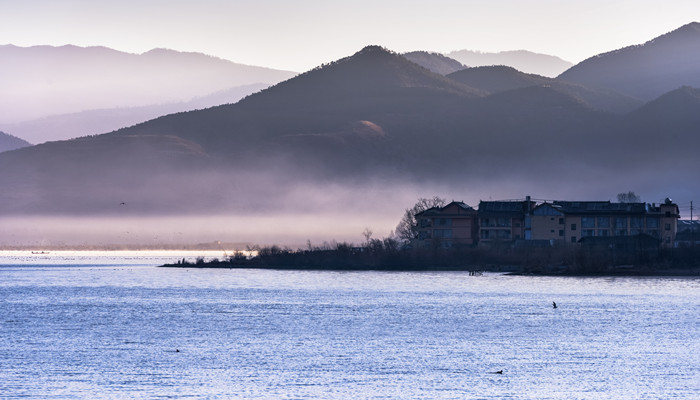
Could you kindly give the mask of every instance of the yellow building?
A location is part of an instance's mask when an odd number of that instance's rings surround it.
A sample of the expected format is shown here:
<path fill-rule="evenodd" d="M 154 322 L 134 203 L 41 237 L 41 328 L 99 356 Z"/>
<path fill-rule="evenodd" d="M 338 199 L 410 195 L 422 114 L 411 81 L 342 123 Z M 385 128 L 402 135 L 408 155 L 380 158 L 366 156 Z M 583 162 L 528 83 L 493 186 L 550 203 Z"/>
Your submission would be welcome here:
<path fill-rule="evenodd" d="M 607 201 L 562 201 L 546 202 L 535 207 L 532 212 L 530 218 L 532 240 L 548 240 L 554 244 L 577 243 L 581 239 L 587 237 L 609 237 L 632 236 L 645 234 L 659 240 L 663 247 L 672 247 L 675 239 L 679 214 L 678 206 L 668 199 L 663 203 L 658 205 L 642 203 L 614 203 Z"/>

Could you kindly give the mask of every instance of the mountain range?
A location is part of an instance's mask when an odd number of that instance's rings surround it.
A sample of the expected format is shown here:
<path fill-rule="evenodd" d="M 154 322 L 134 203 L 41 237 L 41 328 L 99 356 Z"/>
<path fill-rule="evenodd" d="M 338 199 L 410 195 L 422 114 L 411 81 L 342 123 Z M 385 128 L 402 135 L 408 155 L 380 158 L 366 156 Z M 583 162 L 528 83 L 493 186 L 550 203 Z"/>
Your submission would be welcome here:
<path fill-rule="evenodd" d="M 8 151 L 18 149 L 24 147 L 30 146 L 31 144 L 24 140 L 0 131 L 0 152 Z"/>
<path fill-rule="evenodd" d="M 370 200 L 372 191 L 381 188 L 383 201 L 400 210 L 407 204 L 394 204 L 406 194 L 445 192 L 510 198 L 532 193 L 547 198 L 606 199 L 622 191 L 635 190 L 651 202 L 670 196 L 692 199 L 700 190 L 688 183 L 696 179 L 697 126 L 700 122 L 700 90 L 677 81 L 683 70 L 700 69 L 685 52 L 674 53 L 667 50 L 687 42 L 687 26 L 668 34 L 647 52 L 659 51 L 667 65 L 680 65 L 679 71 L 669 70 L 650 78 L 643 63 L 626 71 L 628 79 L 647 77 L 650 86 L 663 88 L 664 94 L 646 103 L 625 86 L 585 84 L 562 79 L 586 65 L 586 77 L 610 71 L 610 65 L 625 59 L 613 58 L 607 63 L 582 63 L 555 80 L 502 67 L 470 68 L 443 76 L 382 47 L 369 45 L 355 54 L 293 77 L 232 104 L 164 116 L 110 133 L 34 146 L 0 154 L 0 185 L 14 189 L 0 193 L 3 214 L 47 214 L 92 215 L 123 213 L 127 203 L 129 214 L 154 214 L 316 212 L 322 208 L 352 212 L 364 208 L 387 207 Z"/>
<path fill-rule="evenodd" d="M 223 91 L 236 92 L 240 96 L 231 96 L 226 100 L 233 102 L 264 87 L 292 77 L 297 73 L 240 64 L 199 53 L 187 53 L 157 48 L 142 54 L 130 54 L 103 47 L 50 46 L 19 47 L 11 45 L 0 45 L 0 87 L 3 93 L 0 103 L 0 129 L 36 143 L 66 138 L 70 133 L 66 131 L 38 133 L 50 125 L 40 119 L 55 116 L 67 126 L 81 125 L 86 122 L 85 115 L 78 117 L 74 114 L 89 110 L 99 110 L 103 116 L 110 108 L 115 110 L 108 118 L 120 120 L 120 125 L 110 125 L 111 130 L 130 125 L 158 116 L 138 108 L 160 107 L 167 111 L 181 111 L 188 103 Z M 93 131 L 83 127 L 82 132 L 96 134 L 106 131 Z M 94 123 L 88 118 L 86 126 Z"/>
<path fill-rule="evenodd" d="M 48 141 L 65 140 L 79 137 L 99 134 L 138 124 L 164 115 L 193 110 L 207 108 L 223 104 L 232 104 L 244 97 L 268 87 L 270 84 L 260 83 L 234 87 L 187 101 L 142 106 L 93 109 L 67 114 L 58 114 L 12 124 L 4 124 L 2 128 L 19 136 L 34 144 L 44 143 Z"/>
<path fill-rule="evenodd" d="M 665 93 L 670 89 L 686 85 L 700 88 L 700 23 L 694 22 L 642 44 L 624 48 L 595 56 L 583 61 L 559 75 L 560 79 L 589 86 L 608 88 L 645 101 L 650 101 Z"/>
<path fill-rule="evenodd" d="M 451 73 L 459 71 L 468 67 L 458 61 L 438 53 L 423 51 L 412 51 L 414 52 L 403 53 L 402 56 L 412 62 L 441 75 L 447 75 Z"/>
<path fill-rule="evenodd" d="M 498 65 L 510 66 L 522 72 L 536 74 L 551 77 L 556 77 L 566 70 L 573 66 L 573 64 L 558 57 L 554 56 L 536 53 L 524 50 L 517 50 L 492 53 L 467 50 L 460 50 L 443 54 L 446 56 L 470 67 L 474 67 Z"/>

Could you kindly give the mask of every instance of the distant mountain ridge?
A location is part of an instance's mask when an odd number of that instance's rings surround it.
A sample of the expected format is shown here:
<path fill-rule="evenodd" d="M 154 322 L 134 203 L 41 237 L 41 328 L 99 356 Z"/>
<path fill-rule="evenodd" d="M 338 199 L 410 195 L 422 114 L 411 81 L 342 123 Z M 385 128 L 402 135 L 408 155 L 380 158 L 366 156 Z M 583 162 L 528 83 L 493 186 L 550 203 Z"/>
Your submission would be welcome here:
<path fill-rule="evenodd" d="M 561 74 L 558 79 L 590 86 L 608 88 L 644 101 L 649 101 L 669 91 L 685 86 L 700 87 L 700 23 L 692 22 L 666 34 L 640 45 L 631 46 L 592 57 L 574 66 Z"/>
<path fill-rule="evenodd" d="M 17 149 L 30 146 L 32 145 L 26 141 L 9 134 L 0 131 L 0 153 L 3 152 Z"/>
<path fill-rule="evenodd" d="M 403 53 L 402 55 L 409 60 L 434 72 L 442 75 L 446 75 L 466 68 L 463 64 L 458 61 L 438 53 L 423 51 L 412 51 L 414 52 Z"/>
<path fill-rule="evenodd" d="M 558 57 L 554 56 L 536 53 L 524 50 L 505 51 L 496 53 L 481 52 L 468 50 L 459 50 L 444 54 L 448 57 L 456 60 L 468 67 L 490 66 L 499 65 L 509 66 L 523 72 L 540 75 L 548 77 L 556 77 L 573 65 L 573 64 Z"/>
<path fill-rule="evenodd" d="M 262 83 L 273 84 L 292 77 L 297 73 L 239 64 L 198 53 L 186 53 L 163 49 L 155 49 L 139 55 L 122 52 L 103 47 L 50 46 L 19 47 L 11 45 L 0 45 L 0 90 L 3 94 L 0 104 L 0 123 L 9 124 L 52 115 L 80 112 L 85 110 L 121 107 L 133 107 L 185 101 L 237 86 Z"/>
<path fill-rule="evenodd" d="M 525 88 L 538 85 L 552 87 L 564 92 L 594 108 L 603 111 L 617 113 L 625 113 L 633 110 L 641 106 L 643 102 L 608 89 L 593 89 L 588 87 L 534 74 L 527 74 L 506 66 L 485 66 L 481 67 L 467 68 L 448 75 L 447 77 L 488 93 L 499 93 L 505 91 Z"/>
<path fill-rule="evenodd" d="M 55 115 L 14 124 L 0 124 L 0 128 L 13 132 L 30 142 L 34 144 L 57 140 L 65 140 L 83 136 L 100 134 L 131 126 L 169 114 L 234 103 L 248 95 L 267 88 L 269 84 L 251 84 L 223 90 L 185 102 L 170 103 L 135 107 L 125 107 L 104 109 L 88 110 L 75 113 Z"/>

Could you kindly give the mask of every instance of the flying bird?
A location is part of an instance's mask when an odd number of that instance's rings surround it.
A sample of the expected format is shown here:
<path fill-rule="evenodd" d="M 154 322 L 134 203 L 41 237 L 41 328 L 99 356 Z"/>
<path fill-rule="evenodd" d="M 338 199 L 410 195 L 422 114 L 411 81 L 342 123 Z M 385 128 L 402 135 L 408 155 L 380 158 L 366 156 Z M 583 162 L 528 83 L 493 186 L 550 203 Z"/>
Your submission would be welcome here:
<path fill-rule="evenodd" d="M 555 310 L 557 307 L 556 301 L 555 303 L 553 300 L 552 305 Z"/>

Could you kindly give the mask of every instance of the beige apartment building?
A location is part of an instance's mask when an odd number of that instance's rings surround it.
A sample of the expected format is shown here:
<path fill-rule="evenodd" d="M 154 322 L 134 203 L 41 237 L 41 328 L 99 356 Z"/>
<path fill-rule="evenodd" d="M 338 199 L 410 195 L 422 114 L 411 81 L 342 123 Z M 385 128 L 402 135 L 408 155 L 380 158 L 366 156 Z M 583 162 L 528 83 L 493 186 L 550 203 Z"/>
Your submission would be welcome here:
<path fill-rule="evenodd" d="M 531 240 L 548 240 L 556 244 L 573 243 L 578 243 L 580 239 L 590 237 L 618 237 L 642 235 L 647 235 L 660 241 L 662 247 L 672 247 L 675 239 L 679 214 L 678 207 L 669 198 L 660 205 L 643 203 L 614 203 L 607 201 L 563 201 L 545 202 L 534 208 L 531 214 Z"/>
<path fill-rule="evenodd" d="M 594 241 L 600 245 L 616 245 L 614 238 L 644 237 L 646 243 L 657 242 L 663 247 L 673 247 L 676 237 L 678 220 L 680 216 L 678 206 L 669 199 L 660 204 L 634 203 L 615 203 L 608 201 L 554 201 L 537 204 L 528 197 L 524 200 L 502 201 L 480 201 L 478 211 L 462 202 L 453 202 L 443 207 L 435 207 L 417 214 L 418 236 L 414 243 L 418 248 L 430 246 L 448 248 L 458 245 L 492 245 L 496 244 L 539 245 L 553 245 L 578 244 L 582 241 Z"/>

